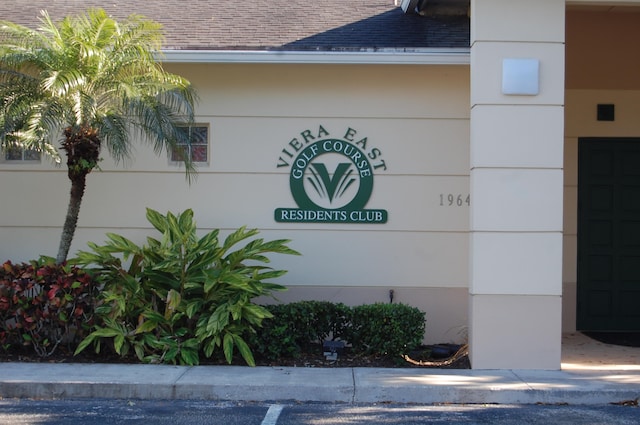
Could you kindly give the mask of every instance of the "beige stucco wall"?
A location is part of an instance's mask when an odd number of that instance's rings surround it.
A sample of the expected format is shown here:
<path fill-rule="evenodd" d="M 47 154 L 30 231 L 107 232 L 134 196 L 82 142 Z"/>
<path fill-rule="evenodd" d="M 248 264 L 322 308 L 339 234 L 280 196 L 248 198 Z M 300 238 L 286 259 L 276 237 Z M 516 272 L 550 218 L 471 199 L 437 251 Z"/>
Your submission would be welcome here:
<path fill-rule="evenodd" d="M 567 11 L 565 121 L 564 171 L 563 270 L 563 332 L 574 331 L 576 326 L 577 219 L 578 137 L 640 137 L 640 122 L 637 117 L 640 106 L 640 79 L 637 74 L 640 67 L 640 58 L 637 53 L 640 49 L 640 7 L 619 9 L 608 13 L 601 8 L 573 10 Z M 615 121 L 596 121 L 596 109 L 598 104 L 615 104 Z"/>
<path fill-rule="evenodd" d="M 502 0 L 471 0 L 471 132 L 470 185 L 474 200 L 470 212 L 470 359 L 473 368 L 519 368 L 556 369 L 560 367 L 562 212 L 562 149 L 564 93 L 564 1 L 544 0 L 533 2 Z M 502 69 L 504 60 L 537 60 L 539 72 L 533 82 L 540 88 L 534 93 L 505 91 L 502 82 L 507 79 Z M 503 345 L 508 342 L 508 351 Z"/>
<path fill-rule="evenodd" d="M 396 301 L 415 305 L 427 312 L 427 341 L 460 340 L 453 328 L 467 325 L 468 247 L 469 206 L 440 206 L 441 195 L 469 196 L 469 67 L 463 66 L 306 65 L 186 65 L 170 64 L 168 68 L 189 78 L 200 93 L 197 122 L 210 125 L 210 162 L 200 168 L 197 180 L 189 187 L 181 169 L 143 147 L 136 147 L 135 159 L 125 166 L 113 164 L 106 153 L 101 171 L 90 174 L 72 253 L 85 248 L 87 241 L 103 242 L 105 232 L 123 233 L 140 242 L 150 230 L 144 216 L 145 207 L 175 212 L 192 207 L 201 230 L 221 228 L 224 234 L 243 225 L 259 228 L 264 238 L 289 238 L 302 257 L 273 257 L 273 266 L 290 271 L 280 282 L 292 288 L 281 300 L 324 299 L 351 304 L 389 301 L 389 289 L 394 289 Z M 387 209 L 390 220 L 384 225 L 275 223 L 274 209 L 296 206 L 289 189 L 289 168 L 277 166 L 282 150 L 305 129 L 316 135 L 320 125 L 333 137 L 343 138 L 350 127 L 356 131 L 355 141 L 367 136 L 367 150 L 378 149 L 381 153 L 372 165 L 384 159 L 387 169 L 375 169 L 374 191 L 366 208 Z M 0 219 L 0 259 L 26 260 L 42 254 L 55 255 L 69 190 L 65 169 L 46 164 L 0 164 L 0 197 L 3 201 Z"/>

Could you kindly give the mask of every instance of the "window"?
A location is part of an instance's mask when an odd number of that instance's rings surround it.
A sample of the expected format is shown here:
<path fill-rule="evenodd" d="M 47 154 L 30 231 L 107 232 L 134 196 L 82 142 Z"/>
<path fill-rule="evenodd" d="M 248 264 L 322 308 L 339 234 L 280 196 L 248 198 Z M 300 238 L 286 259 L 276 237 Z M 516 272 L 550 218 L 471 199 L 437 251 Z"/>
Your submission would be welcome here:
<path fill-rule="evenodd" d="M 208 162 L 209 146 L 208 136 L 209 132 L 208 126 L 197 124 L 191 127 L 181 127 L 185 132 L 189 132 L 190 144 L 184 144 L 172 150 L 171 155 L 171 162 L 180 162 L 185 154 L 195 163 L 204 163 Z"/>
<path fill-rule="evenodd" d="M 2 151 L 3 155 L 2 159 L 5 161 L 39 161 L 41 157 L 40 152 L 36 150 L 31 149 L 27 149 L 21 146 L 17 145 L 5 145 Z"/>

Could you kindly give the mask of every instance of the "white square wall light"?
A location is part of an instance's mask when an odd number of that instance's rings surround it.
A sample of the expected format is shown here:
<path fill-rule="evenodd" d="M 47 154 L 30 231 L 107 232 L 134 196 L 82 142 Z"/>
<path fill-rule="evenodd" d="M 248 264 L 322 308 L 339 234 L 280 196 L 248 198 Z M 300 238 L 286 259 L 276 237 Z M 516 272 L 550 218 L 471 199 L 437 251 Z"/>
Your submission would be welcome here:
<path fill-rule="evenodd" d="M 534 59 L 509 58 L 503 59 L 502 80 L 502 93 L 506 95 L 537 95 L 539 92 L 539 59 Z"/>

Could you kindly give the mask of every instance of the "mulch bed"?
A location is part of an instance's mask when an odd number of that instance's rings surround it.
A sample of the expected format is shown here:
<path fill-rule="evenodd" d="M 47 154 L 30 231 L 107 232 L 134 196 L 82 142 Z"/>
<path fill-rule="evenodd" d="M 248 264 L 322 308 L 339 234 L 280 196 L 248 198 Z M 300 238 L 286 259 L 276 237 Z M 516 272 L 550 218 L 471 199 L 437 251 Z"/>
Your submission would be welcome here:
<path fill-rule="evenodd" d="M 354 367 L 403 368 L 435 368 L 458 369 L 470 369 L 470 363 L 466 352 L 460 352 L 457 356 L 439 357 L 435 358 L 431 355 L 434 346 L 423 346 L 409 354 L 406 359 L 383 356 L 359 356 L 351 355 L 348 351 L 338 356 L 337 360 L 328 360 L 323 354 L 321 349 L 303 353 L 295 359 L 280 359 L 276 361 L 260 358 L 256 358 L 256 365 L 261 366 L 281 366 L 319 368 Z M 139 364 L 138 359 L 131 355 L 126 357 L 119 356 L 114 353 L 104 352 L 97 354 L 89 350 L 75 356 L 60 346 L 50 357 L 40 358 L 31 350 L 11 350 L 11 352 L 0 352 L 0 362 L 78 363 L 105 363 L 128 364 Z M 201 365 L 227 365 L 226 361 L 221 358 L 201 358 Z M 245 365 L 244 361 L 240 358 L 234 360 L 233 365 Z"/>

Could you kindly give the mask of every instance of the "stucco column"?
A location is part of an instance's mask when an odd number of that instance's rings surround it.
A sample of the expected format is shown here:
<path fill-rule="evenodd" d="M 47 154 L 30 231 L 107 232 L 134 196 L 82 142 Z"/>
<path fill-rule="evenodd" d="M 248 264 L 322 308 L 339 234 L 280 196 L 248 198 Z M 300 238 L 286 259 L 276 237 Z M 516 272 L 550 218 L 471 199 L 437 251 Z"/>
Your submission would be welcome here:
<path fill-rule="evenodd" d="M 471 193 L 470 226 L 470 356 L 473 369 L 559 369 L 561 349 L 563 121 L 564 79 L 564 38 L 565 0 L 471 0 L 471 162 L 470 179 Z"/>

